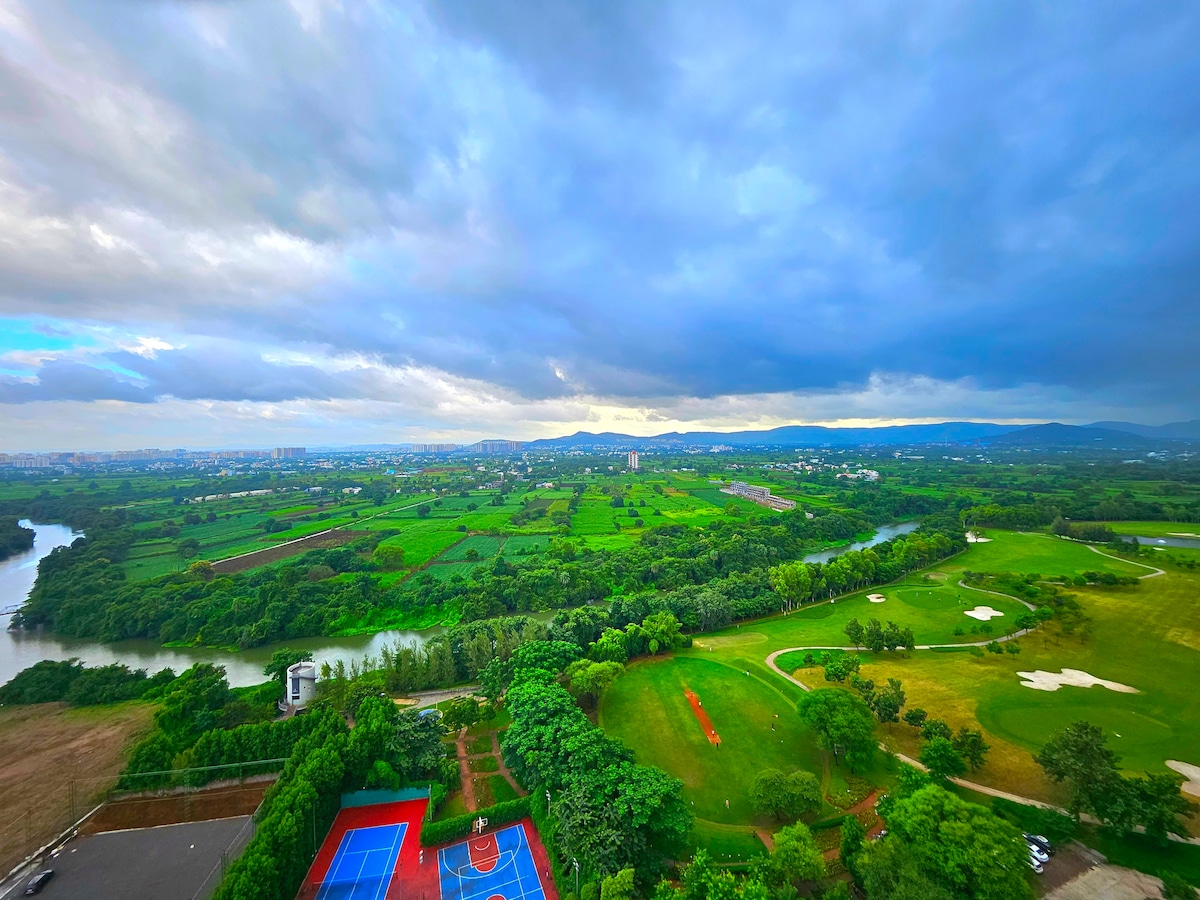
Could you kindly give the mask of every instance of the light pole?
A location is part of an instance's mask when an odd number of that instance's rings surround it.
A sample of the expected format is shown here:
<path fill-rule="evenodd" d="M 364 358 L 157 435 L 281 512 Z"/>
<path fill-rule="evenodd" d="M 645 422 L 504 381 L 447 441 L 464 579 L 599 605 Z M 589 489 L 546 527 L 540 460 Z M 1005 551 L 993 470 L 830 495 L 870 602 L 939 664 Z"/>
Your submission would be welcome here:
<path fill-rule="evenodd" d="M 576 890 L 576 897 L 579 897 L 579 875 L 580 867 L 577 858 L 572 858 L 572 861 L 575 874 Z"/>

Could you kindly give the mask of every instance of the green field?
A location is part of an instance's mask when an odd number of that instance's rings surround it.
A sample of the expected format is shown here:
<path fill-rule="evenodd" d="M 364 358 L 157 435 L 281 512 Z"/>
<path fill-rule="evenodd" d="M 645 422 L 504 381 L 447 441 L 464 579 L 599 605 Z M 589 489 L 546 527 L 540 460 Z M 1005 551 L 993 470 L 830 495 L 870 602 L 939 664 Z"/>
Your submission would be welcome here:
<path fill-rule="evenodd" d="M 964 564 L 965 568 L 979 572 L 1012 572 L 1021 574 L 1060 575 L 1078 575 L 1086 571 L 1109 572 L 1114 574 L 1140 576 L 1146 574 L 1146 569 L 1125 561 L 1107 557 L 1091 550 L 1087 545 L 1044 534 L 1006 531 L 987 529 L 986 536 L 992 539 L 986 543 L 974 544 L 968 554 L 969 564 Z"/>
<path fill-rule="evenodd" d="M 623 740 L 636 754 L 639 762 L 658 766 L 684 781 L 684 795 L 698 818 L 719 823 L 743 823 L 757 820 L 749 803 L 749 791 L 757 771 L 768 768 L 822 772 L 822 761 L 811 735 L 795 713 L 796 690 L 706 659 L 673 656 L 636 663 L 617 679 L 604 696 L 598 719 L 606 732 Z M 705 735 L 684 694 L 685 687 L 697 693 L 721 738 L 719 749 Z"/>
<path fill-rule="evenodd" d="M 1165 771 L 1164 760 L 1174 758 L 1200 765 L 1200 697 L 1193 683 L 1200 643 L 1200 578 L 1191 572 L 1169 571 L 1167 575 L 1140 579 L 1135 586 L 1071 588 L 1092 622 L 1083 636 L 1055 637 L 1048 631 L 1019 639 L 1020 656 L 919 651 L 912 654 L 860 651 L 863 675 L 880 683 L 890 676 L 903 680 L 910 707 L 922 707 L 954 726 L 980 724 L 993 748 L 985 766 L 971 777 L 985 784 L 1044 799 L 1061 800 L 1061 790 L 1047 782 L 1031 756 L 1053 731 L 1081 718 L 1103 726 L 1129 771 Z M 962 643 L 1001 637 L 1024 608 L 1016 601 L 958 586 L 963 571 L 1043 571 L 1066 574 L 1092 570 L 1144 575 L 1150 570 L 1093 553 L 1086 546 L 1053 538 L 991 529 L 992 540 L 893 585 L 871 590 L 888 598 L 882 603 L 869 603 L 864 593 L 695 637 L 693 647 L 676 655 L 677 663 L 708 662 L 707 672 L 751 672 L 750 683 L 763 679 L 786 691 L 788 684 L 765 665 L 767 654 L 787 647 L 847 646 L 843 628 L 849 618 L 891 620 L 914 629 L 918 644 Z M 614 685 L 602 708 L 603 723 L 649 760 L 681 773 L 697 750 L 663 740 L 664 721 L 686 721 L 691 712 L 681 698 L 669 699 L 684 677 L 662 662 L 636 665 Z M 1139 689 L 1139 694 L 1116 693 L 1101 687 L 1063 687 L 1053 693 L 1022 687 L 1016 671 L 1059 671 L 1066 666 Z M 880 727 L 881 738 L 906 753 L 920 752 L 914 729 L 897 724 Z M 977 623 L 962 613 L 980 603 L 1005 613 L 991 621 L 993 634 L 970 633 Z M 737 817 L 721 818 L 724 797 L 705 796 L 706 811 L 719 799 L 717 813 L 702 816 L 720 822 L 747 822 L 745 806 Z M 715 784 L 737 784 L 737 773 L 706 773 L 696 789 Z M 795 673 L 810 685 L 827 687 L 818 668 Z M 777 663 L 787 671 L 801 666 L 802 651 L 781 656 Z M 650 699 L 640 719 L 631 714 L 639 696 Z M 746 684 L 744 675 L 729 680 L 729 691 Z M 675 754 L 683 761 L 674 770 L 667 760 Z M 816 753 L 810 743 L 795 759 Z"/>

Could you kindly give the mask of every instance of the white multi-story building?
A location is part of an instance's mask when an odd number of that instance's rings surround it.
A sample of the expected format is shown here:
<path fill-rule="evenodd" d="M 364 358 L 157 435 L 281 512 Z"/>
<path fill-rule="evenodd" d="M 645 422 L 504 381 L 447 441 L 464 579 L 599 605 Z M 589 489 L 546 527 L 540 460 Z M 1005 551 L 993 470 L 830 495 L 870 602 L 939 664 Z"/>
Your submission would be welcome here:
<path fill-rule="evenodd" d="M 628 467 L 630 471 L 637 471 L 639 468 L 639 455 L 637 450 L 630 450 L 628 456 Z"/>
<path fill-rule="evenodd" d="M 721 488 L 721 492 L 751 500 L 757 504 L 780 510 L 793 510 L 796 506 L 796 502 L 789 499 L 773 496 L 769 488 L 753 485 L 738 481 L 730 482 L 728 487 Z"/>

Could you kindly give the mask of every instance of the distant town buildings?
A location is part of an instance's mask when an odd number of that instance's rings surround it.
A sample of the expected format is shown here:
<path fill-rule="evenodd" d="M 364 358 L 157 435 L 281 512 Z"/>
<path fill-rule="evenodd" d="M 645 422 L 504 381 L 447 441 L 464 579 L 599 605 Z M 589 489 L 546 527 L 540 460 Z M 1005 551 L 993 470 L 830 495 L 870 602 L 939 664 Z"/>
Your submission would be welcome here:
<path fill-rule="evenodd" d="M 721 488 L 721 492 L 751 500 L 757 504 L 780 510 L 791 510 L 796 508 L 796 502 L 792 500 L 774 496 L 769 488 L 752 485 L 738 481 L 733 481 L 726 487 Z"/>
<path fill-rule="evenodd" d="M 637 450 L 630 450 L 628 456 L 628 469 L 631 471 L 637 471 L 639 468 L 639 455 Z"/>
<path fill-rule="evenodd" d="M 489 455 L 497 455 L 513 453 L 521 450 L 523 445 L 521 441 L 501 440 L 484 440 L 479 442 L 474 447 L 468 448 L 478 452 Z"/>
<path fill-rule="evenodd" d="M 271 452 L 271 459 L 283 459 L 302 458 L 306 456 L 306 448 L 302 447 L 276 447 Z"/>
<path fill-rule="evenodd" d="M 415 453 L 447 453 L 452 452 L 458 449 L 457 445 L 452 443 L 425 443 L 423 444 L 412 444 L 412 451 Z"/>

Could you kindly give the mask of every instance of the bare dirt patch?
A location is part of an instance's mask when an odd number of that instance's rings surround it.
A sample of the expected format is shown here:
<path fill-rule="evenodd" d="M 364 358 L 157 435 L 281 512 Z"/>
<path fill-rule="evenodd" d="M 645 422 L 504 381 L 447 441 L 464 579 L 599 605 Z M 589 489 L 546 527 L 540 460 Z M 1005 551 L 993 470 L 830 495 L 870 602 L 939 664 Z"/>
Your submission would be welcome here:
<path fill-rule="evenodd" d="M 268 548 L 213 562 L 213 570 L 220 574 L 234 574 L 272 563 L 316 549 L 327 549 L 344 545 L 368 533 L 364 531 L 354 531 L 337 529 L 288 542 Z"/>
<path fill-rule="evenodd" d="M 242 785 L 236 785 L 150 797 L 136 797 L 109 802 L 82 827 L 81 833 L 92 834 L 125 829 L 177 824 L 250 815 L 256 810 L 267 790 L 274 781 L 273 777 Z"/>
<path fill-rule="evenodd" d="M 1063 686 L 1090 687 L 1098 685 L 1119 693 L 1139 693 L 1138 689 L 1120 683 L 1097 678 L 1086 672 L 1074 669 L 1065 668 L 1059 673 L 1055 673 L 1038 670 L 1034 672 L 1019 672 L 1015 673 L 1022 679 L 1022 686 L 1037 690 L 1056 691 Z"/>
<path fill-rule="evenodd" d="M 148 728 L 154 707 L 143 703 L 129 703 L 111 707 L 71 709 L 64 704 L 45 704 L 0 709 L 0 871 L 5 871 L 88 812 L 98 797 L 112 786 L 124 765 L 127 748 Z"/>

